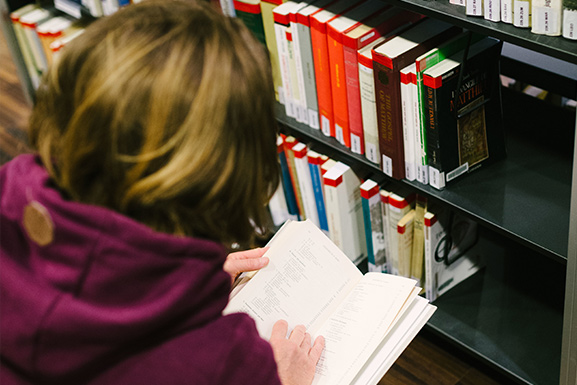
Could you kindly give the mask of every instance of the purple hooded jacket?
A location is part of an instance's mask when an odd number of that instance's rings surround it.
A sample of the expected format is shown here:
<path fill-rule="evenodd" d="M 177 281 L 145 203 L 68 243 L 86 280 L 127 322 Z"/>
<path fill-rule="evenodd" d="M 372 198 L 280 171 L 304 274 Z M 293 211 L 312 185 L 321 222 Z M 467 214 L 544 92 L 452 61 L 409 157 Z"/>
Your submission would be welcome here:
<path fill-rule="evenodd" d="M 108 209 L 66 200 L 52 184 L 38 157 L 23 154 L 0 168 L 0 347 L 1 363 L 0 381 L 1 385 L 50 383 L 63 384 L 202 384 L 235 385 L 280 384 L 270 344 L 258 336 L 253 320 L 244 314 L 222 315 L 230 287 L 230 277 L 221 269 L 227 253 L 221 245 L 211 241 L 173 236 L 156 232 L 142 224 Z"/>

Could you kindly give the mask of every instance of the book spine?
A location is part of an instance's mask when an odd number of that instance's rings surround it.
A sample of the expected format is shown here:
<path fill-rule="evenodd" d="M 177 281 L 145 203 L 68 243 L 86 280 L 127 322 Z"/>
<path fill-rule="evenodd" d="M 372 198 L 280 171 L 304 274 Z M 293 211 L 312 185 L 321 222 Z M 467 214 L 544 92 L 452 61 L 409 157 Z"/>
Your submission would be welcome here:
<path fill-rule="evenodd" d="M 427 212 L 424 217 L 423 226 L 424 224 L 424 242 L 425 264 L 425 296 L 430 302 L 437 298 L 433 289 L 436 282 L 436 276 L 433 275 L 434 254 L 437 242 L 440 237 L 440 224 L 437 223 L 437 218 L 434 214 Z"/>
<path fill-rule="evenodd" d="M 379 187 L 377 183 L 371 180 L 367 180 L 361 186 L 361 195 L 363 207 L 363 213 L 366 244 L 367 242 L 368 267 L 369 271 L 382 272 L 385 270 L 385 260 L 384 241 L 382 209 L 382 205 Z"/>
<path fill-rule="evenodd" d="M 428 170 L 426 164 L 426 159 L 424 159 L 423 148 L 426 142 L 426 139 L 422 133 L 421 128 L 421 112 L 422 104 L 419 91 L 419 87 L 417 83 L 417 78 L 416 71 L 412 71 L 410 74 L 410 88 L 412 99 L 412 106 L 411 111 L 413 115 L 413 120 L 414 156 L 413 160 L 415 167 L 415 179 L 422 184 L 428 184 Z"/>
<path fill-rule="evenodd" d="M 326 29 L 326 25 L 311 21 L 311 40 L 313 53 L 318 105 L 321 132 L 327 136 L 334 136 L 334 128 L 330 73 Z"/>
<path fill-rule="evenodd" d="M 542 34 L 550 36 L 557 36 L 561 35 L 561 29 L 562 23 L 561 19 L 562 13 L 562 0 L 532 0 L 532 22 L 531 33 Z"/>
<path fill-rule="evenodd" d="M 563 22 L 562 29 L 563 37 L 569 39 L 573 40 L 577 40 L 577 7 L 571 8 L 568 6 L 569 2 L 568 0 L 563 0 Z"/>
<path fill-rule="evenodd" d="M 484 6 L 483 14 L 484 18 L 491 21 L 498 22 L 501 20 L 500 9 L 500 0 L 483 0 L 483 8 Z"/>
<path fill-rule="evenodd" d="M 289 168 L 288 163 L 284 149 L 284 143 L 280 147 L 276 147 L 280 150 L 278 152 L 281 171 L 281 181 L 289 213 L 299 219 L 299 211 L 296 199 L 293 182 L 291 177 Z"/>
<path fill-rule="evenodd" d="M 294 154 L 295 170 L 296 172 L 302 199 L 302 203 L 306 219 L 310 219 L 318 228 L 320 225 L 314 190 L 309 166 L 307 156 L 307 146 L 303 143 L 299 143 L 292 148 Z"/>
<path fill-rule="evenodd" d="M 293 99 L 291 94 L 291 90 L 290 81 L 291 83 L 290 74 L 288 44 L 286 36 L 286 25 L 276 22 L 274 23 L 276 39 L 279 62 L 279 66 L 281 77 L 282 88 L 280 90 L 281 95 L 279 99 L 284 100 L 285 108 L 285 112 L 288 117 L 296 118 L 296 114 Z"/>
<path fill-rule="evenodd" d="M 411 209 L 397 224 L 398 248 L 398 275 L 405 277 L 410 277 L 411 273 L 411 268 L 412 250 L 414 223 L 415 210 Z"/>
<path fill-rule="evenodd" d="M 281 100 L 281 96 L 282 82 L 279 64 L 279 57 L 276 38 L 273 14 L 273 9 L 279 5 L 275 3 L 266 1 L 260 1 L 261 10 L 261 14 L 266 45 L 267 46 L 270 57 L 275 95 L 276 100 L 283 104 L 284 104 L 284 99 Z"/>
<path fill-rule="evenodd" d="M 466 6 L 465 0 L 449 0 L 449 3 L 454 5 L 465 6 Z"/>
<path fill-rule="evenodd" d="M 384 65 L 376 61 L 373 54 L 373 64 L 377 117 L 377 121 L 379 136 L 379 148 L 381 155 L 381 167 L 384 173 L 389 176 L 396 179 L 405 179 L 404 151 L 402 129 L 400 86 L 399 70 L 393 70 L 392 62 L 390 67 Z"/>
<path fill-rule="evenodd" d="M 439 115 L 437 103 L 437 89 L 434 85 L 434 81 L 431 79 L 430 83 L 428 77 L 425 77 L 424 82 L 425 96 L 426 100 L 425 104 L 426 112 L 425 116 L 426 120 L 426 126 L 427 148 L 429 171 L 429 185 L 438 189 L 443 189 L 445 186 L 445 178 L 444 173 L 441 168 L 441 159 L 440 136 L 438 126 Z"/>
<path fill-rule="evenodd" d="M 294 106 L 295 118 L 297 122 L 306 124 L 305 104 L 303 101 L 303 96 L 301 93 L 301 84 L 299 84 L 299 79 L 297 65 L 299 60 L 296 56 L 295 47 L 296 45 L 293 39 L 294 34 L 293 33 L 292 28 L 288 27 L 286 31 L 286 36 L 288 52 L 289 68 L 290 92 Z"/>
<path fill-rule="evenodd" d="M 312 161 L 309 157 L 309 166 L 311 177 L 319 220 L 319 227 L 328 234 L 329 230 L 327 219 L 326 208 L 324 194 L 324 187 L 322 183 L 322 177 L 320 169 L 320 165 L 316 161 Z M 316 160 L 321 159 L 317 157 Z"/>
<path fill-rule="evenodd" d="M 279 186 L 271 198 L 268 205 L 272 221 L 274 226 L 281 226 L 285 222 L 290 219 L 296 219 L 289 213 L 287 203 L 286 197 L 283 188 L 280 184 Z"/>
<path fill-rule="evenodd" d="M 524 28 L 531 28 L 531 0 L 513 0 L 513 23 L 515 27 Z"/>
<path fill-rule="evenodd" d="M 466 15 L 471 16 L 483 16 L 483 0 L 466 0 Z"/>
<path fill-rule="evenodd" d="M 375 91 L 373 69 L 372 60 L 366 60 L 368 61 L 364 64 L 359 61 L 358 72 L 359 70 L 359 91 L 361 104 L 362 122 L 362 126 L 365 149 L 365 157 L 370 161 L 377 164 L 380 164 L 380 155 L 378 135 L 377 113 L 376 106 Z"/>
<path fill-rule="evenodd" d="M 358 54 L 356 47 L 352 47 L 345 45 L 343 46 L 345 71 L 346 92 L 348 111 L 351 151 L 358 154 L 364 154 L 364 138 L 360 89 Z"/>
<path fill-rule="evenodd" d="M 304 210 L 304 206 L 302 200 L 302 196 L 298 179 L 298 175 L 296 171 L 294 153 L 292 149 L 298 142 L 293 138 L 287 138 L 284 149 L 286 154 L 287 164 L 291 181 L 294 191 L 299 214 L 299 218 L 302 220 L 306 220 L 306 214 Z"/>
<path fill-rule="evenodd" d="M 12 22 L 19 47 L 23 57 L 25 65 L 31 81 L 33 88 L 36 89 L 39 85 L 40 77 L 35 65 L 31 50 L 31 48 L 29 44 L 23 27 L 16 16 L 12 16 Z"/>
<path fill-rule="evenodd" d="M 263 20 L 262 19 L 261 8 L 259 4 L 251 4 L 247 3 L 237 0 L 233 0 L 233 5 L 236 13 L 236 17 L 243 21 L 243 22 L 253 34 L 262 44 L 266 44 L 264 32 Z"/>
<path fill-rule="evenodd" d="M 383 268 L 382 272 L 386 273 L 390 273 L 392 270 L 391 262 L 390 241 L 389 216 L 389 204 L 388 202 L 391 192 L 383 189 L 379 190 L 379 194 L 381 201 L 381 209 L 382 223 L 383 235 L 381 253 L 377 253 L 376 258 L 379 262 L 383 264 Z"/>
<path fill-rule="evenodd" d="M 350 147 L 350 135 L 348 119 L 348 110 L 345 71 L 345 67 L 343 46 L 339 32 L 335 32 L 329 28 L 327 35 L 327 43 L 329 56 L 332 100 L 334 119 L 334 137 L 342 144 L 347 147 Z"/>
<path fill-rule="evenodd" d="M 427 197 L 418 195 L 416 201 L 414 224 L 414 229 L 411 259 L 411 272 L 410 277 L 418 281 L 417 285 L 423 287 L 423 283 L 425 279 L 423 274 L 424 270 L 424 217 L 427 210 Z"/>
<path fill-rule="evenodd" d="M 513 22 L 513 0 L 500 0 L 501 16 L 501 20 L 502 22 L 512 24 Z"/>
<path fill-rule="evenodd" d="M 299 22 L 295 25 L 298 30 L 298 37 L 303 78 L 305 101 L 306 99 L 307 117 L 308 125 L 314 129 L 320 129 L 316 85 L 316 80 L 314 74 L 314 63 L 312 51 L 311 35 L 309 26 Z"/>
<path fill-rule="evenodd" d="M 402 122 L 403 141 L 404 149 L 405 177 L 407 180 L 412 181 L 416 179 L 415 172 L 416 174 L 414 159 L 415 155 L 414 140 L 413 117 L 412 108 L 413 104 L 412 97 L 412 93 L 410 87 L 410 73 L 404 68 L 400 73 L 400 92 L 401 100 Z"/>
<path fill-rule="evenodd" d="M 295 13 L 291 13 L 290 31 L 291 35 L 290 44 L 292 48 L 292 59 L 291 63 L 295 70 L 290 74 L 294 77 L 293 81 L 297 89 L 298 95 L 297 106 L 298 112 L 297 117 L 297 121 L 304 124 L 308 124 L 307 102 L 306 98 L 304 77 L 302 63 L 300 44 L 299 31 Z"/>

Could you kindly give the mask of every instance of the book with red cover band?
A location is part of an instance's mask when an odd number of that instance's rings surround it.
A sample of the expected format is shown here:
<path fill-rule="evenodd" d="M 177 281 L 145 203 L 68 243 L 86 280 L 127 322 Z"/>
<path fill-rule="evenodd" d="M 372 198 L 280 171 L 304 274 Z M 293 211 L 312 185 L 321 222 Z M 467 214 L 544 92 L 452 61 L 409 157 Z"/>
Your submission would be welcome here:
<path fill-rule="evenodd" d="M 405 168 L 402 123 L 402 115 L 400 91 L 400 78 L 399 71 L 412 62 L 420 55 L 460 32 L 462 29 L 436 19 L 425 19 L 418 22 L 406 31 L 373 49 L 372 54 L 376 96 L 377 118 L 379 130 L 379 146 L 381 154 L 381 167 L 385 174 L 396 179 L 405 179 Z"/>

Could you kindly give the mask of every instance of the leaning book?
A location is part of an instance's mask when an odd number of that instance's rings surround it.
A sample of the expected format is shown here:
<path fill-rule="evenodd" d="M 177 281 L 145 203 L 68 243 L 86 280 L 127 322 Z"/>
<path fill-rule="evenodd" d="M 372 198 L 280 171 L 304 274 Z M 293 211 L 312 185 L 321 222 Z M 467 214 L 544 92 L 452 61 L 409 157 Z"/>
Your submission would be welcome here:
<path fill-rule="evenodd" d="M 273 325 L 279 319 L 287 320 L 290 329 L 301 323 L 313 337 L 321 335 L 325 337 L 325 348 L 317 366 L 313 385 L 377 384 L 383 376 L 437 309 L 420 295 L 415 280 L 383 273 L 369 272 L 364 275 L 336 245 L 310 221 L 302 221 L 289 221 L 278 231 L 269 243 L 266 255 L 271 260 L 266 267 L 253 274 L 248 282 L 235 286 L 225 313 L 245 312 L 254 319 L 260 335 L 266 339 L 270 337 Z M 248 276 L 241 276 L 240 280 L 245 281 Z"/>

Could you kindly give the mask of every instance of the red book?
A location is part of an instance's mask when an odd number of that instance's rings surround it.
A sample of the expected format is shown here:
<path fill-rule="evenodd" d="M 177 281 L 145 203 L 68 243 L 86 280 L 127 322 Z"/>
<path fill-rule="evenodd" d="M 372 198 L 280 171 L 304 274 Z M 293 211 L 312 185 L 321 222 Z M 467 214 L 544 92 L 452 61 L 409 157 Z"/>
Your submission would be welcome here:
<path fill-rule="evenodd" d="M 381 154 L 381 167 L 385 174 L 396 179 L 405 179 L 405 161 L 403 135 L 402 112 L 400 90 L 400 70 L 415 61 L 417 57 L 433 48 L 461 31 L 459 27 L 434 19 L 424 19 L 399 35 L 376 47 L 372 50 L 379 139 L 379 147 Z"/>
<path fill-rule="evenodd" d="M 335 136 L 331 83 L 330 67 L 327 40 L 327 23 L 342 13 L 353 7 L 363 0 L 337 0 L 324 8 L 316 12 L 309 17 L 311 30 L 311 42 L 313 52 L 318 104 L 321 130 L 327 136 Z"/>
<path fill-rule="evenodd" d="M 364 154 L 364 137 L 360 91 L 358 61 L 358 51 L 383 36 L 387 37 L 391 37 L 395 34 L 401 32 L 411 24 L 421 19 L 424 16 L 398 8 L 384 7 L 380 12 L 376 13 L 369 18 L 343 33 L 342 38 L 343 45 L 346 85 L 346 92 L 349 123 L 351 150 L 356 153 L 360 154 Z"/>

